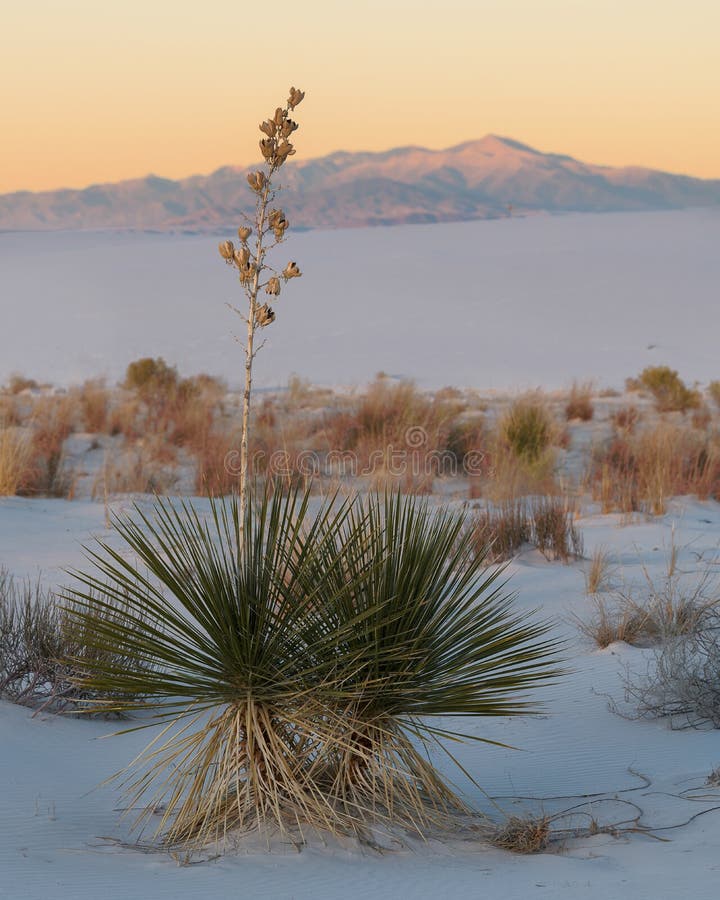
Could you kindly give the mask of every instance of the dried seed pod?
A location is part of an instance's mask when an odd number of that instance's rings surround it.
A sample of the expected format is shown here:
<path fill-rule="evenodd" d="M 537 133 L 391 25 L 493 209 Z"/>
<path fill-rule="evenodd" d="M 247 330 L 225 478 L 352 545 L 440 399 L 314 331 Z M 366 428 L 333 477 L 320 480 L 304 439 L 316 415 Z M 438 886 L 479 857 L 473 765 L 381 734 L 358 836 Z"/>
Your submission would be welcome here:
<path fill-rule="evenodd" d="M 249 251 L 247 247 L 242 247 L 236 250 L 235 249 L 234 258 L 235 262 L 240 269 L 245 268 L 248 264 L 250 255 Z"/>
<path fill-rule="evenodd" d="M 240 275 L 239 275 L 241 283 L 247 283 L 253 280 L 256 272 L 256 268 L 254 264 L 248 263 L 240 269 Z"/>
<path fill-rule="evenodd" d="M 266 285 L 265 290 L 267 294 L 272 296 L 276 296 L 280 294 L 280 281 L 278 277 L 272 276 L 268 281 Z"/>
<path fill-rule="evenodd" d="M 275 149 L 275 158 L 280 166 L 289 155 L 294 155 L 296 151 L 291 143 L 285 140 Z"/>
<path fill-rule="evenodd" d="M 275 153 L 276 145 L 274 139 L 264 139 L 259 142 L 260 147 L 263 157 L 267 160 L 271 160 Z"/>
<path fill-rule="evenodd" d="M 287 103 L 290 110 L 294 110 L 296 106 L 300 104 L 305 96 L 304 92 L 291 86 Z"/>
<path fill-rule="evenodd" d="M 280 130 L 280 134 L 282 138 L 287 138 L 299 127 L 297 123 L 290 119 L 286 119 L 283 123 Z"/>
<path fill-rule="evenodd" d="M 266 180 L 265 174 L 261 171 L 256 171 L 247 175 L 247 180 L 251 188 L 258 193 L 262 191 L 265 186 Z"/>
<path fill-rule="evenodd" d="M 273 138 L 275 134 L 276 128 L 274 121 L 269 119 L 264 121 L 259 125 L 259 129 L 270 138 Z"/>
<path fill-rule="evenodd" d="M 238 228 L 238 236 L 241 241 L 245 243 L 252 233 L 252 228 L 246 226 L 242 226 Z"/>
<path fill-rule="evenodd" d="M 234 256 L 234 246 L 233 241 L 227 240 L 222 242 L 218 246 L 219 252 L 222 258 L 228 261 L 232 261 Z"/>
<path fill-rule="evenodd" d="M 283 277 L 287 280 L 293 278 L 300 277 L 301 273 L 298 266 L 296 262 L 290 261 L 282 272 Z"/>
<path fill-rule="evenodd" d="M 272 308 L 265 303 L 256 310 L 255 318 L 256 324 L 260 327 L 265 327 L 273 322 L 275 318 L 275 314 Z"/>
<path fill-rule="evenodd" d="M 282 209 L 271 209 L 271 210 L 268 216 L 268 221 L 271 228 L 275 228 L 279 227 L 284 229 L 288 227 L 288 222 Z"/>
<path fill-rule="evenodd" d="M 274 123 L 278 128 L 282 125 L 286 115 L 285 111 L 281 108 L 277 107 L 275 112 L 274 119 Z"/>

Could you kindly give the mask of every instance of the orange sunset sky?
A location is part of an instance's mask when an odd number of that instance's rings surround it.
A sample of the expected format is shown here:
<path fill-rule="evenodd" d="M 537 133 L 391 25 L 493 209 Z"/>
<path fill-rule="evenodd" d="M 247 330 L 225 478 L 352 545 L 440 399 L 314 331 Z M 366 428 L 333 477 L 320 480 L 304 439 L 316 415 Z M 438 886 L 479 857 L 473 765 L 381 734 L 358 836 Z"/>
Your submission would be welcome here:
<path fill-rule="evenodd" d="M 284 100 L 290 83 L 308 92 L 299 114 L 298 159 L 338 150 L 383 149 L 412 143 L 439 149 L 492 132 L 516 138 L 538 148 L 611 165 L 635 164 L 720 179 L 720 2 L 713 0 L 424 0 L 324 0 L 212 3 L 189 0 L 125 0 L 117 5 L 85 0 L 0 0 L 0 192 L 75 187 L 155 173 L 174 178 L 210 171 L 224 164 L 248 164 L 258 159 L 256 123 Z"/>

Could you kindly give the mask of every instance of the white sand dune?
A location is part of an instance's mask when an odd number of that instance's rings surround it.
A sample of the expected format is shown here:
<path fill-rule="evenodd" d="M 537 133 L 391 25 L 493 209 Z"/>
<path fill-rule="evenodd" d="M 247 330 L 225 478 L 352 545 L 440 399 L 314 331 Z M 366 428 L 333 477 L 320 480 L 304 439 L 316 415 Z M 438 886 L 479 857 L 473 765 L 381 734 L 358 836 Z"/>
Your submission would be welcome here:
<path fill-rule="evenodd" d="M 379 370 L 412 378 L 428 388 L 449 384 L 485 388 L 566 386 L 574 377 L 596 379 L 615 387 L 650 363 L 668 363 L 689 380 L 718 378 L 716 322 L 720 268 L 720 211 L 709 209 L 671 212 L 572 215 L 422 226 L 291 233 L 276 262 L 298 261 L 305 277 L 288 285 L 276 304 L 279 319 L 266 333 L 267 345 L 257 359 L 258 385 L 283 386 L 293 372 L 322 385 L 366 382 Z M 132 358 L 161 355 L 188 374 L 205 370 L 238 383 L 242 354 L 232 337 L 243 325 L 223 304 L 239 300 L 239 286 L 220 260 L 213 237 L 64 232 L 0 234 L 0 382 L 14 370 L 43 380 L 70 382 L 104 373 L 116 380 Z"/>
<path fill-rule="evenodd" d="M 145 854 L 116 844 L 127 835 L 117 810 L 120 800 L 115 787 L 91 789 L 128 762 L 148 739 L 147 732 L 98 740 L 116 728 L 110 723 L 31 714 L 28 710 L 0 702 L 0 899 L 8 900 L 164 898 L 231 897 L 308 898 L 423 898 L 494 897 L 521 900 L 531 897 L 576 900 L 580 897 L 644 900 L 690 896 L 704 900 L 716 897 L 719 874 L 720 811 L 711 812 L 680 828 L 655 832 L 669 843 L 638 834 L 575 838 L 541 856 L 517 857 L 468 841 L 422 844 L 381 854 L 314 842 L 300 853 L 277 845 L 270 854 L 252 846 L 200 866 L 180 867 L 167 854 Z M 621 676 L 625 664 L 641 669 L 647 652 L 618 644 L 599 652 L 583 641 L 570 621 L 570 614 L 588 615 L 581 563 L 563 567 L 528 551 L 512 567 L 512 582 L 523 608 L 536 607 L 556 620 L 556 632 L 568 638 L 571 673 L 556 685 L 545 687 L 546 716 L 469 722 L 470 732 L 517 746 L 517 752 L 471 743 L 452 749 L 488 794 L 504 796 L 498 802 L 508 811 L 556 812 L 577 804 L 604 825 L 635 817 L 626 800 L 643 809 L 643 824 L 660 828 L 680 824 L 695 814 L 720 805 L 720 791 L 703 787 L 706 776 L 720 764 L 720 731 L 671 731 L 665 722 L 627 720 L 608 711 L 608 695 L 623 703 Z M 12 499 L 0 499 L 0 562 L 23 576 L 42 572 L 48 584 L 64 581 L 60 568 L 83 564 L 81 546 L 93 534 L 105 534 L 102 505 L 77 502 Z M 679 500 L 665 518 L 619 528 L 619 517 L 592 515 L 579 520 L 588 552 L 602 543 L 623 563 L 623 578 L 641 585 L 641 563 L 656 578 L 663 573 L 673 525 L 681 569 L 695 569 L 698 554 L 715 559 L 720 535 L 720 504 Z M 492 810 L 487 798 L 468 782 L 460 783 L 470 800 L 482 809 Z M 689 788 L 698 788 L 702 801 L 677 796 Z M 510 798 L 525 795 L 539 799 L 515 805 Z M 582 794 L 607 792 L 606 796 L 583 801 Z M 447 719 L 448 727 L 469 727 L 457 719 Z"/>

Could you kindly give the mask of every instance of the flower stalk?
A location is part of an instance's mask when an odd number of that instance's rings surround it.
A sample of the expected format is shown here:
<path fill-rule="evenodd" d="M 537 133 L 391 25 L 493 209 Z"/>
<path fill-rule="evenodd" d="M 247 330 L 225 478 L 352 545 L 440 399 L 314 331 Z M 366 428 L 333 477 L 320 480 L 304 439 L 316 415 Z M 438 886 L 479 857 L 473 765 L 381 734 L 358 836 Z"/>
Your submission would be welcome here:
<path fill-rule="evenodd" d="M 290 118 L 290 114 L 304 98 L 304 93 L 292 86 L 285 107 L 277 107 L 274 114 L 258 126 L 264 136 L 259 143 L 264 162 L 264 167 L 247 175 L 248 186 L 255 195 L 255 213 L 252 223 L 238 228 L 239 248 L 227 239 L 219 244 L 219 254 L 228 265 L 236 269 L 247 303 L 246 312 L 232 305 L 232 309 L 246 322 L 247 330 L 244 352 L 245 356 L 241 430 L 239 485 L 238 492 L 240 522 L 244 523 L 247 504 L 249 448 L 249 435 L 254 359 L 262 344 L 257 345 L 257 330 L 272 324 L 276 317 L 274 309 L 260 299 L 262 291 L 270 298 L 277 299 L 281 291 L 281 283 L 300 276 L 301 272 L 296 262 L 291 261 L 279 275 L 266 261 L 268 252 L 283 241 L 289 224 L 283 210 L 272 206 L 279 188 L 273 178 L 289 157 L 295 154 L 295 148 L 289 139 L 299 126 Z M 252 248 L 250 243 L 253 233 L 255 238 Z"/>

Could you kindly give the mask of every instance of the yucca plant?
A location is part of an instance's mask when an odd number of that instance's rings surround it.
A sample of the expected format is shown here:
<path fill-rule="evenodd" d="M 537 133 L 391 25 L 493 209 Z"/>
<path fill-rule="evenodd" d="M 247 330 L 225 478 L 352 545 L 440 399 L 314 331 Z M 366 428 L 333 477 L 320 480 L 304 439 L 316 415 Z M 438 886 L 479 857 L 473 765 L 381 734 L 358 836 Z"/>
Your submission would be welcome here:
<path fill-rule="evenodd" d="M 333 727 L 338 643 L 344 636 L 325 616 L 326 592 L 304 575 L 319 553 L 332 565 L 333 550 L 325 548 L 349 513 L 350 505 L 328 503 L 314 516 L 308 512 L 309 495 L 266 493 L 248 503 L 242 524 L 237 501 L 211 501 L 209 518 L 203 518 L 191 504 L 157 500 L 152 516 L 137 508 L 134 516 L 115 518 L 116 530 L 147 571 L 129 562 L 124 555 L 103 542 L 88 553 L 95 571 L 74 574 L 78 585 L 65 591 L 69 614 L 98 652 L 99 663 L 81 685 L 95 694 L 111 691 L 127 699 L 94 704 L 110 712 L 151 710 L 166 723 L 145 751 L 121 774 L 132 807 L 144 807 L 135 825 L 143 825 L 154 809 L 164 809 L 156 830 L 166 844 L 201 844 L 221 838 L 231 829 L 308 824 L 337 831 L 350 828 L 318 788 L 316 774 L 329 728 Z M 125 619 L 97 616 L 98 605 L 113 608 L 120 599 L 124 603 Z M 126 667 L 112 664 L 119 652 L 133 664 Z M 114 647 L 116 657 L 101 652 Z"/>
<path fill-rule="evenodd" d="M 309 492 L 250 496 L 242 529 L 236 501 L 211 502 L 207 519 L 190 505 L 158 500 L 153 513 L 117 518 L 116 528 L 145 570 L 105 543 L 88 552 L 95 571 L 75 574 L 78 585 L 66 591 L 69 612 L 98 661 L 79 686 L 96 699 L 90 709 L 156 714 L 138 727 L 161 724 L 159 734 L 120 776 L 132 807 L 142 809 L 135 825 L 145 826 L 155 810 L 161 810 L 156 831 L 166 844 L 190 846 L 222 839 L 228 831 L 269 827 L 302 831 L 304 825 L 367 838 L 373 825 L 403 826 L 422 834 L 449 821 L 465 805 L 427 759 L 427 745 L 452 735 L 431 717 L 517 715 L 535 708 L 518 695 L 556 674 L 555 642 L 542 638 L 548 628 L 514 613 L 499 570 L 488 573 L 460 514 L 436 510 L 409 497 L 328 502 L 311 515 Z M 97 615 L 121 600 L 126 616 Z"/>
<path fill-rule="evenodd" d="M 557 641 L 545 638 L 549 626 L 512 611 L 514 596 L 506 591 L 502 568 L 487 569 L 487 551 L 478 554 L 472 531 L 466 527 L 465 513 L 434 508 L 425 502 L 396 494 L 359 501 L 322 550 L 334 557 L 320 558 L 320 571 L 305 570 L 327 595 L 323 603 L 334 634 L 348 636 L 337 644 L 338 669 L 345 673 L 336 686 L 338 709 L 335 735 L 324 747 L 332 800 L 359 821 L 386 821 L 420 831 L 444 822 L 464 805 L 449 784 L 427 760 L 428 745 L 451 735 L 434 717 L 521 715 L 538 708 L 524 697 L 525 692 L 558 674 Z"/>

